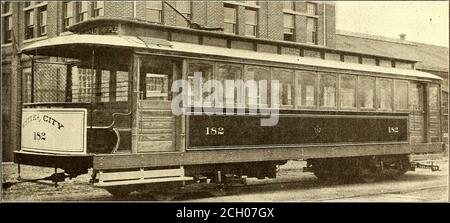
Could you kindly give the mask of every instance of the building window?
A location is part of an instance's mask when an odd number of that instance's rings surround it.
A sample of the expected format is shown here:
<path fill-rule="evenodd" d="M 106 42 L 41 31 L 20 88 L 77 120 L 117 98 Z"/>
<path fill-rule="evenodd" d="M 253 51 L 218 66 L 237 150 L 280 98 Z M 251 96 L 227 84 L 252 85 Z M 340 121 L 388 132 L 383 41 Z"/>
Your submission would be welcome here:
<path fill-rule="evenodd" d="M 336 92 L 337 84 L 337 75 L 329 74 L 321 74 L 320 77 L 319 89 L 320 97 L 320 106 L 323 107 L 330 107 L 328 108 L 336 107 L 336 98 L 337 90 Z"/>
<path fill-rule="evenodd" d="M 153 22 L 158 23 L 162 23 L 162 2 L 160 1 L 147 1 L 145 2 L 146 6 L 145 5 L 146 9 L 147 20 Z"/>
<path fill-rule="evenodd" d="M 316 98 L 315 94 L 316 88 L 316 75 L 314 72 L 302 71 L 297 71 L 296 73 L 297 77 L 296 94 L 296 105 L 302 107 L 315 107 L 316 105 Z"/>
<path fill-rule="evenodd" d="M 256 10 L 246 9 L 245 12 L 245 35 L 247 36 L 251 36 L 256 37 L 257 35 L 258 18 L 258 14 Z"/>
<path fill-rule="evenodd" d="M 25 8 L 30 7 L 32 2 L 30 1 L 26 1 L 25 0 L 24 5 Z"/>
<path fill-rule="evenodd" d="M 43 36 L 47 35 L 47 6 L 43 6 L 38 9 L 39 13 L 38 21 L 39 27 L 39 36 Z"/>
<path fill-rule="evenodd" d="M 29 10 L 25 11 L 25 39 L 30 39 L 34 38 L 34 12 L 32 8 L 31 10 Z"/>
<path fill-rule="evenodd" d="M 357 77 L 353 76 L 342 75 L 341 77 L 340 88 L 340 104 L 341 108 L 345 109 L 352 108 L 356 108 L 356 78 Z"/>
<path fill-rule="evenodd" d="M 3 24 L 3 43 L 8 43 L 12 42 L 12 16 L 4 16 L 3 18 L 2 16 Z"/>
<path fill-rule="evenodd" d="M 229 33 L 233 33 L 234 35 L 237 31 L 236 26 L 237 22 L 237 18 L 236 13 L 237 13 L 236 8 L 228 6 L 225 6 L 224 9 L 224 32 Z"/>
<path fill-rule="evenodd" d="M 5 14 L 10 13 L 11 9 L 11 7 L 10 2 L 6 2 L 2 3 L 2 14 Z"/>
<path fill-rule="evenodd" d="M 381 110 L 392 110 L 392 80 L 384 79 L 378 79 L 377 84 L 377 101 L 378 105 L 377 107 Z"/>
<path fill-rule="evenodd" d="M 359 78 L 358 87 L 358 104 L 360 108 L 365 109 L 373 109 L 374 107 L 374 98 L 375 84 L 375 80 L 374 78 L 366 77 L 361 77 Z"/>
<path fill-rule="evenodd" d="M 288 10 L 294 11 L 295 10 L 295 6 L 293 1 L 283 1 L 283 9 Z"/>
<path fill-rule="evenodd" d="M 92 4 L 92 10 L 93 14 L 92 15 L 93 17 L 104 16 L 104 1 L 93 1 Z"/>
<path fill-rule="evenodd" d="M 1 20 L 2 18 L 2 43 L 8 43 L 12 42 L 12 16 L 10 2 L 3 2 L 5 3 L 1 3 L 2 7 Z"/>
<path fill-rule="evenodd" d="M 81 2 L 77 2 L 77 22 L 81 22 L 86 20 L 87 19 L 88 9 L 88 3 L 90 2 L 82 1 Z"/>
<path fill-rule="evenodd" d="M 308 3 L 310 2 L 306 3 L 307 13 L 307 14 L 312 15 L 317 15 L 317 4 L 315 3 Z"/>
<path fill-rule="evenodd" d="M 295 29 L 294 22 L 294 15 L 288 14 L 284 14 L 284 40 L 287 41 L 294 41 L 294 33 Z"/>
<path fill-rule="evenodd" d="M 66 29 L 71 25 L 73 24 L 73 13 L 74 7 L 73 9 L 74 3 L 72 2 L 64 2 L 63 5 L 64 28 Z"/>
<path fill-rule="evenodd" d="M 395 87 L 394 104 L 396 110 L 407 110 L 408 108 L 408 82 L 404 81 L 397 81 L 396 79 L 395 83 Z"/>
<path fill-rule="evenodd" d="M 307 18 L 307 41 L 308 43 L 317 44 L 318 42 L 317 29 L 318 31 L 317 23 L 317 19 L 313 18 Z"/>
<path fill-rule="evenodd" d="M 294 86 L 293 82 L 294 80 L 293 71 L 290 70 L 274 69 L 273 70 L 272 80 L 278 80 L 279 84 L 279 88 L 278 97 L 279 98 L 278 105 L 288 106 L 292 106 L 293 104 L 293 98 Z"/>
<path fill-rule="evenodd" d="M 190 1 L 177 1 L 176 3 L 176 7 L 178 11 L 188 19 L 192 20 L 192 5 Z M 185 22 L 185 23 L 187 27 L 189 26 L 188 22 Z"/>

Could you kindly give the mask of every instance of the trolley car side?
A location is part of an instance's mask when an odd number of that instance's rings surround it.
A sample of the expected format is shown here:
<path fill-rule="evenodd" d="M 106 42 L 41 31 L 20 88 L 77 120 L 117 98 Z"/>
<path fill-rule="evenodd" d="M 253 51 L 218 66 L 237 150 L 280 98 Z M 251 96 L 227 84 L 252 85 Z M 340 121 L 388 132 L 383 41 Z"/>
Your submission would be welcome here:
<path fill-rule="evenodd" d="M 75 34 L 42 41 L 22 49 L 25 54 L 72 58 L 57 62 L 62 65 L 57 72 L 64 72 L 65 78 L 62 100 L 50 103 L 42 99 L 45 94 L 36 89 L 31 93 L 33 100 L 24 105 L 23 112 L 38 109 L 43 115 L 58 107 L 61 111 L 77 108 L 85 109 L 87 122 L 81 127 L 86 129 L 86 152 L 74 155 L 54 152 L 44 149 L 31 151 L 24 147 L 15 153 L 15 163 L 60 168 L 73 175 L 86 173 L 88 168 L 94 168 L 93 185 L 114 189 L 119 186 L 153 184 L 188 181 L 203 176 L 220 182 L 226 174 L 263 178 L 276 176 L 276 165 L 284 164 L 287 160 L 300 159 L 309 161 L 306 170 L 313 171 L 318 178 L 328 180 L 349 175 L 370 181 L 374 176 L 389 172 L 398 176 L 410 169 L 408 155 L 412 153 L 439 152 L 442 148 L 439 126 L 432 122 L 440 115 L 440 77 L 418 71 L 353 64 L 285 55 L 280 55 L 175 42 L 145 37 Z M 196 115 L 190 113 L 176 117 L 171 110 L 171 100 L 177 95 L 170 91 L 171 85 L 175 80 L 190 80 L 195 72 L 202 72 L 204 79 L 246 79 L 280 80 L 282 88 L 280 99 L 279 122 L 277 126 L 266 127 L 258 125 L 262 116 L 237 115 Z M 35 86 L 49 72 L 42 70 L 45 62 L 36 61 L 31 85 Z M 221 134 L 209 134 L 212 128 L 220 128 Z M 81 83 L 74 83 L 75 74 Z M 82 89 L 83 82 L 90 89 Z M 84 91 L 85 96 L 75 94 Z"/>

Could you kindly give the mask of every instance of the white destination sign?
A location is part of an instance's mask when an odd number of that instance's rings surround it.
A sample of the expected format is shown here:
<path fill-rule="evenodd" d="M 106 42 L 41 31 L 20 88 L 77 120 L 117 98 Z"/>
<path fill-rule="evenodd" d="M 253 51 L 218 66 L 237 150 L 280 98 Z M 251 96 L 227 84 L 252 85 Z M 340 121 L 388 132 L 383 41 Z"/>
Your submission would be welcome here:
<path fill-rule="evenodd" d="M 27 151 L 43 152 L 63 154 L 86 154 L 86 127 L 87 109 L 23 109 L 22 116 L 22 123 L 21 127 L 22 131 L 21 136 L 21 146 L 22 150 Z"/>

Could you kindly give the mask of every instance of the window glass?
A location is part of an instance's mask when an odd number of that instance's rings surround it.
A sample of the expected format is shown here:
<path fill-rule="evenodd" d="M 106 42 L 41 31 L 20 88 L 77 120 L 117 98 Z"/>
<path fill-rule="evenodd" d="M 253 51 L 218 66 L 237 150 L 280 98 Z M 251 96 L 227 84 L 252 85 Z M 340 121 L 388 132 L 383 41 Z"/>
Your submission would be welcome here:
<path fill-rule="evenodd" d="M 104 1 L 95 1 L 91 2 L 93 3 L 93 17 L 102 16 L 104 16 Z"/>
<path fill-rule="evenodd" d="M 94 88 L 95 84 L 95 70 L 91 69 L 83 68 L 77 67 L 79 66 L 75 66 L 73 67 L 72 68 L 72 92 L 73 102 L 90 102 L 92 98 L 92 96 L 91 92 Z"/>
<path fill-rule="evenodd" d="M 34 12 L 33 10 L 29 10 L 25 12 L 25 14 L 26 26 L 30 26 L 34 25 Z"/>
<path fill-rule="evenodd" d="M 245 35 L 250 36 L 256 36 L 257 30 L 257 11 L 253 10 L 246 9 L 245 12 L 246 19 L 245 22 L 246 26 L 245 27 Z"/>
<path fill-rule="evenodd" d="M 316 75 L 314 72 L 302 71 L 298 71 L 296 72 L 297 78 L 297 82 L 296 89 L 297 87 L 296 96 L 297 100 L 296 104 L 299 106 L 306 107 L 315 107 L 316 103 L 315 97 L 316 81 Z"/>
<path fill-rule="evenodd" d="M 12 42 L 12 16 L 4 16 L 3 18 L 2 16 L 3 22 L 3 26 L 2 30 L 3 36 L 3 43 L 7 43 Z"/>
<path fill-rule="evenodd" d="M 317 19 L 313 18 L 307 18 L 307 42 L 310 43 L 317 44 Z"/>
<path fill-rule="evenodd" d="M 278 94 L 279 100 L 279 105 L 293 105 L 293 92 L 294 88 L 293 81 L 293 71 L 290 70 L 274 69 L 273 70 L 272 80 L 278 80 L 279 82 L 279 90 Z"/>
<path fill-rule="evenodd" d="M 432 85 L 429 89 L 429 105 L 431 110 L 437 110 L 439 109 L 438 102 L 438 86 Z"/>
<path fill-rule="evenodd" d="M 319 89 L 320 97 L 319 95 L 320 101 L 320 106 L 323 107 L 336 107 L 336 98 L 337 90 L 336 92 L 337 82 L 337 75 L 331 74 L 321 74 L 320 76 Z"/>
<path fill-rule="evenodd" d="M 408 83 L 405 81 L 395 81 L 395 90 L 394 105 L 396 110 L 404 110 L 408 109 Z"/>
<path fill-rule="evenodd" d="M 392 80 L 386 79 L 378 79 L 377 82 L 377 94 L 378 108 L 382 110 L 392 110 Z"/>
<path fill-rule="evenodd" d="M 111 74 L 109 70 L 102 70 L 101 73 L 101 83 L 100 88 L 101 98 L 101 102 L 109 102 L 110 100 L 110 74 Z"/>
<path fill-rule="evenodd" d="M 262 92 L 264 96 L 264 92 L 262 91 L 266 91 L 265 94 L 268 98 L 268 94 L 267 89 L 261 89 L 259 85 L 259 81 L 266 81 L 266 85 L 268 89 L 269 85 L 269 70 L 268 68 L 260 67 L 249 66 L 246 70 L 245 77 L 245 81 L 250 80 L 254 80 L 256 83 L 256 92 L 255 90 L 256 95 L 250 95 L 249 92 L 250 92 L 248 88 L 245 88 L 245 93 L 247 100 L 246 104 L 249 105 L 251 101 L 252 102 L 257 102 L 255 103 L 260 104 L 267 105 L 267 97 L 264 101 L 264 99 L 259 97 L 261 92 Z"/>
<path fill-rule="evenodd" d="M 116 101 L 127 101 L 128 99 L 128 87 L 129 83 L 128 82 L 128 78 L 129 76 L 127 71 L 117 71 L 116 74 Z"/>
<path fill-rule="evenodd" d="M 64 12 L 64 27 L 66 28 L 73 24 L 73 2 L 64 2 L 63 8 Z"/>
<path fill-rule="evenodd" d="M 40 8 L 39 9 L 39 32 L 40 36 L 43 36 L 47 34 L 47 7 L 45 6 Z"/>
<path fill-rule="evenodd" d="M 287 41 L 294 41 L 294 15 L 288 14 L 284 14 L 284 20 L 283 18 L 284 24 L 284 40 Z"/>
<path fill-rule="evenodd" d="M 233 7 L 224 7 L 224 32 L 229 33 L 236 33 L 236 9 Z"/>
<path fill-rule="evenodd" d="M 358 103 L 360 108 L 367 109 L 373 109 L 374 107 L 374 98 L 375 82 L 375 78 L 365 77 L 361 77 L 359 78 L 358 87 Z"/>
<path fill-rule="evenodd" d="M 213 64 L 208 63 L 204 62 L 196 62 L 198 61 L 189 63 L 188 68 L 188 79 L 190 86 L 190 90 L 189 94 L 191 98 L 191 105 L 193 105 L 195 97 L 194 92 L 194 73 L 196 74 L 197 73 L 201 74 L 202 79 L 202 83 L 200 84 L 204 84 L 207 81 L 212 79 L 213 75 Z M 209 95 L 207 93 L 203 93 L 202 98 L 204 98 Z"/>
<path fill-rule="evenodd" d="M 317 5 L 314 3 L 307 3 L 307 14 L 312 15 L 316 15 L 317 13 Z"/>
<path fill-rule="evenodd" d="M 10 2 L 6 2 L 2 3 L 2 13 L 5 14 L 10 12 Z"/>
<path fill-rule="evenodd" d="M 178 1 L 177 0 L 176 5 L 177 10 L 187 18 L 190 19 L 192 19 L 191 4 L 191 2 L 189 1 Z M 187 26 L 189 25 L 186 21 L 182 20 L 186 27 Z"/>
<path fill-rule="evenodd" d="M 289 10 L 293 10 L 295 9 L 294 4 L 294 2 L 292 1 L 283 1 L 283 8 Z"/>
<path fill-rule="evenodd" d="M 162 2 L 160 1 L 147 1 L 145 2 L 146 6 L 146 9 L 147 19 L 152 22 L 156 22 L 158 23 L 162 22 Z"/>
<path fill-rule="evenodd" d="M 340 102 L 341 108 L 355 108 L 356 106 L 356 77 L 354 76 L 343 75 L 341 76 L 340 89 Z"/>
<path fill-rule="evenodd" d="M 413 111 L 423 111 L 423 86 L 420 84 L 413 82 L 410 83 L 409 98 L 409 109 Z"/>
<path fill-rule="evenodd" d="M 242 80 L 242 68 L 240 65 L 228 64 L 220 64 L 218 67 L 218 72 L 216 75 L 216 80 L 220 81 L 222 84 L 224 97 L 223 101 L 224 105 L 236 103 L 237 101 L 237 87 L 233 86 L 226 85 L 226 80 Z M 233 91 L 233 95 L 229 94 Z"/>
<path fill-rule="evenodd" d="M 32 81 L 31 83 L 32 76 L 31 67 L 26 67 L 28 68 L 23 68 L 22 73 L 23 71 L 23 76 L 25 79 L 26 88 L 25 86 L 25 92 L 24 97 L 25 95 L 24 101 L 25 103 L 29 103 L 33 102 L 31 100 L 32 91 L 31 93 L 32 86 L 31 88 Z"/>

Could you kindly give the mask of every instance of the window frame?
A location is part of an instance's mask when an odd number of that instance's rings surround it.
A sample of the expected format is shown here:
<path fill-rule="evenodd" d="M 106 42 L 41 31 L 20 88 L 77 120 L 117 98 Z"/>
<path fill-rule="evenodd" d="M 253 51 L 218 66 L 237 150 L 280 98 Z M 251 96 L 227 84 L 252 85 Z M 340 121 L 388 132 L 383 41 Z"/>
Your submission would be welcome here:
<path fill-rule="evenodd" d="M 305 110 L 317 109 L 319 108 L 318 95 L 318 86 L 319 88 L 318 81 L 318 76 L 319 76 L 318 72 L 309 70 L 305 70 L 297 69 L 295 71 L 295 87 L 294 85 L 295 90 L 294 94 L 295 96 L 295 107 L 296 109 Z M 308 72 L 309 74 L 314 76 L 314 101 L 313 106 L 304 106 L 296 102 L 298 101 L 297 97 L 301 96 L 297 94 L 298 86 L 298 80 L 299 82 L 301 76 L 304 75 L 303 72 Z"/>
<path fill-rule="evenodd" d="M 311 2 L 306 2 L 306 14 L 309 15 L 316 16 L 318 13 L 318 7 L 317 3 Z M 313 13 L 309 13 L 311 12 L 310 10 L 311 8 L 307 6 L 313 6 L 313 11 L 314 9 Z"/>
<path fill-rule="evenodd" d="M 360 111 L 376 111 L 377 109 L 377 101 L 376 103 L 377 97 L 377 91 L 376 77 L 372 76 L 366 76 L 358 75 L 357 79 L 357 109 Z M 359 87 L 361 86 L 361 79 L 371 79 L 373 84 L 373 91 L 372 89 L 373 96 L 372 101 L 373 105 L 372 108 L 361 107 L 360 104 L 361 98 L 360 100 L 359 94 L 360 90 L 364 88 Z"/>
<path fill-rule="evenodd" d="M 296 1 L 283 1 L 283 10 L 290 11 L 296 11 L 295 2 Z M 290 7 L 285 7 L 288 6 Z M 288 4 L 290 5 L 287 5 Z"/>
<path fill-rule="evenodd" d="M 283 40 L 285 41 L 289 41 L 291 42 L 295 41 L 295 34 L 296 30 L 295 25 L 296 27 L 295 20 L 295 15 L 287 13 L 283 13 Z M 291 17 L 292 25 L 293 26 L 286 26 L 285 19 L 287 17 Z M 291 35 L 292 40 L 286 40 L 286 35 Z M 291 32 L 286 32 L 286 30 L 288 30 Z"/>
<path fill-rule="evenodd" d="M 394 79 L 394 90 L 393 94 L 394 96 L 393 107 L 394 105 L 393 110 L 396 111 L 407 112 L 409 109 L 409 81 L 405 80 L 398 79 Z M 397 108 L 396 100 L 397 92 L 397 88 L 398 90 L 396 83 L 406 83 L 406 108 L 402 109 L 401 108 Z"/>
<path fill-rule="evenodd" d="M 144 2 L 145 6 L 145 10 L 146 18 L 147 21 L 159 24 L 163 24 L 164 18 L 163 19 L 164 12 L 163 14 L 164 6 L 162 1 L 146 1 Z M 159 18 L 158 21 L 153 21 L 149 19 L 148 15 L 149 11 L 156 11 L 158 15 Z M 159 3 L 160 7 L 156 7 L 150 6 L 146 3 L 157 3 L 155 2 Z"/>
<path fill-rule="evenodd" d="M 68 27 L 74 24 L 74 14 L 75 6 L 76 2 L 72 1 L 66 1 L 68 2 L 63 2 L 63 26 L 64 30 L 67 30 Z M 67 6 L 71 5 L 70 8 Z M 69 17 L 69 13 L 70 11 L 70 15 Z"/>
<path fill-rule="evenodd" d="M 175 8 L 183 15 L 189 19 L 192 20 L 192 2 L 190 1 L 176 1 L 175 4 Z M 179 8 L 179 3 L 189 4 L 188 5 L 188 11 L 183 11 L 183 10 Z M 186 21 L 186 26 L 189 27 L 189 23 L 187 22 Z"/>
<path fill-rule="evenodd" d="M 4 16 L 2 14 L 2 23 L 3 21 L 2 28 L 2 44 L 7 44 L 12 43 L 12 15 L 8 15 Z"/>
<path fill-rule="evenodd" d="M 317 18 L 307 17 L 306 20 L 307 20 L 306 29 L 306 34 L 307 36 L 306 43 L 317 45 L 318 43 L 318 20 Z M 313 26 L 314 27 L 310 28 L 309 23 L 309 21 L 313 21 Z M 312 39 L 312 41 L 309 40 L 310 36 Z"/>
<path fill-rule="evenodd" d="M 207 81 L 209 80 L 213 80 L 215 77 L 215 72 L 216 70 L 214 61 L 198 59 L 187 59 L 185 65 L 186 63 L 186 69 L 185 67 L 186 72 L 185 75 L 186 80 L 191 87 L 189 79 L 190 75 L 190 64 L 204 64 L 211 67 L 211 73 L 206 79 L 203 73 L 202 76 L 203 81 L 201 84 L 203 84 Z M 188 91 L 188 95 L 190 102 L 189 106 L 191 107 L 195 107 L 195 98 L 194 89 L 190 89 L 190 91 Z M 202 107 L 203 105 L 203 100 L 205 96 L 202 92 Z M 194 73 L 192 73 L 192 77 L 194 77 Z"/>
<path fill-rule="evenodd" d="M 339 94 L 339 83 L 340 77 L 339 79 L 339 74 L 331 72 L 326 72 L 320 71 L 322 72 L 318 72 L 318 81 L 317 79 L 318 85 L 318 90 L 317 88 L 318 94 L 318 106 L 319 110 L 339 110 L 340 101 L 339 100 L 340 95 Z M 324 75 L 330 75 L 335 76 L 335 106 L 322 106 L 321 104 L 323 100 L 321 97 L 321 90 L 322 76 Z"/>
<path fill-rule="evenodd" d="M 394 110 L 394 104 L 393 106 L 394 100 L 394 79 L 390 78 L 380 77 L 376 77 L 376 110 L 378 111 L 393 112 Z M 390 96 L 390 108 L 388 109 L 382 109 L 381 106 L 381 102 L 379 97 L 380 83 L 381 80 L 390 82 L 391 95 Z"/>
<path fill-rule="evenodd" d="M 258 16 L 259 18 L 259 12 L 257 9 L 251 8 L 245 8 L 245 36 L 256 37 L 258 37 L 258 31 L 259 31 L 258 27 L 259 21 Z M 247 19 L 248 17 L 246 16 L 248 16 L 247 12 L 248 12 L 251 11 L 255 13 L 255 23 L 248 23 Z M 252 31 L 253 35 L 248 35 L 247 32 L 248 30 L 246 29 L 250 26 L 252 27 Z"/>
<path fill-rule="evenodd" d="M 441 108 L 440 99 L 439 101 L 440 95 L 440 86 L 437 84 L 431 83 L 428 85 L 427 96 L 427 102 L 428 110 L 432 112 L 439 112 Z M 432 105 L 431 102 L 431 88 L 436 88 L 436 106 L 435 108 L 430 105 Z"/>
<path fill-rule="evenodd" d="M 213 78 L 214 80 L 218 80 L 217 75 L 218 77 L 220 67 L 226 65 L 232 66 L 239 67 L 241 71 L 240 77 L 236 77 L 236 73 L 234 76 L 234 81 L 238 80 L 244 80 L 244 76 L 245 70 L 244 72 L 245 67 L 244 65 L 239 63 L 225 62 L 216 62 L 214 67 Z M 237 103 L 237 99 L 238 89 L 235 89 L 234 93 L 235 93 L 234 107 L 236 108 L 239 107 L 245 107 L 245 103 L 246 101 L 244 100 L 243 104 L 239 104 Z M 224 93 L 223 102 L 223 107 L 226 108 L 226 87 L 227 86 L 223 85 L 223 95 Z M 241 94 L 245 96 L 245 88 L 243 88 Z"/>
<path fill-rule="evenodd" d="M 358 76 L 354 75 L 346 74 L 340 74 L 339 76 L 338 89 L 339 89 L 337 94 L 339 97 L 339 99 L 337 101 L 340 103 L 338 104 L 339 110 L 353 111 L 358 110 Z M 343 96 L 342 92 L 343 81 L 343 77 L 348 77 L 353 79 L 355 84 L 354 89 L 354 100 L 355 106 L 353 107 L 343 107 L 342 103 L 343 101 L 342 95 Z"/>
<path fill-rule="evenodd" d="M 224 21 L 223 19 L 224 27 L 224 33 L 233 34 L 237 34 L 238 32 L 238 11 L 237 7 L 232 5 L 226 4 L 224 4 L 223 8 L 224 12 Z M 227 9 L 232 9 L 234 12 L 234 22 L 230 21 L 227 21 L 226 17 L 225 16 L 226 15 L 225 10 Z M 227 23 L 228 25 L 232 25 L 233 29 L 233 32 L 228 32 L 226 28 Z"/>
<path fill-rule="evenodd" d="M 34 8 L 32 9 L 30 9 L 24 10 L 24 16 L 25 22 L 24 29 L 25 27 L 24 38 L 25 40 L 32 39 L 36 38 L 35 33 L 35 12 Z"/>
<path fill-rule="evenodd" d="M 267 96 L 267 107 L 270 107 L 272 102 L 271 101 L 271 94 L 270 96 L 271 90 L 271 78 L 272 66 L 264 65 L 251 65 L 245 64 L 244 67 L 244 71 L 243 78 L 244 84 L 248 79 L 247 78 L 247 74 L 249 69 L 254 68 L 265 70 L 267 73 L 267 91 L 268 89 Z M 245 100 L 244 103 L 245 108 L 250 108 L 249 103 L 249 98 L 246 91 L 246 88 L 244 87 Z M 259 92 L 260 90 L 258 85 L 257 89 L 258 89 L 256 93 L 257 93 L 257 98 L 258 100 L 256 105 L 258 109 L 259 107 Z"/>
<path fill-rule="evenodd" d="M 76 2 L 76 20 L 77 24 L 79 22 L 86 21 L 88 19 L 87 17 L 89 9 L 89 2 L 81 1 L 80 2 Z M 86 8 L 84 12 L 83 10 L 84 10 L 83 8 L 84 4 L 86 4 Z"/>
<path fill-rule="evenodd" d="M 269 89 L 268 96 L 270 105 L 272 105 L 272 102 L 270 101 L 272 98 L 272 94 L 271 96 L 272 91 L 271 90 L 272 84 L 272 80 L 274 80 L 274 76 L 277 70 L 278 71 L 284 72 L 288 72 L 292 75 L 291 84 L 291 104 L 289 105 L 285 105 L 280 102 L 282 101 L 279 101 L 279 105 L 278 103 L 279 108 L 289 108 L 291 109 L 295 107 L 295 98 L 296 100 L 295 93 L 296 88 L 295 83 L 295 69 L 282 68 L 276 67 L 271 67 L 271 69 L 268 86 L 268 91 Z"/>
<path fill-rule="evenodd" d="M 95 17 L 104 16 L 105 1 L 93 1 L 92 4 L 92 17 Z M 102 6 L 99 6 L 99 2 L 100 4 Z"/>
<path fill-rule="evenodd" d="M 46 4 L 45 6 L 39 7 L 38 8 L 38 21 L 37 21 L 39 29 L 38 30 L 38 37 L 46 36 L 48 33 L 48 12 Z"/>

